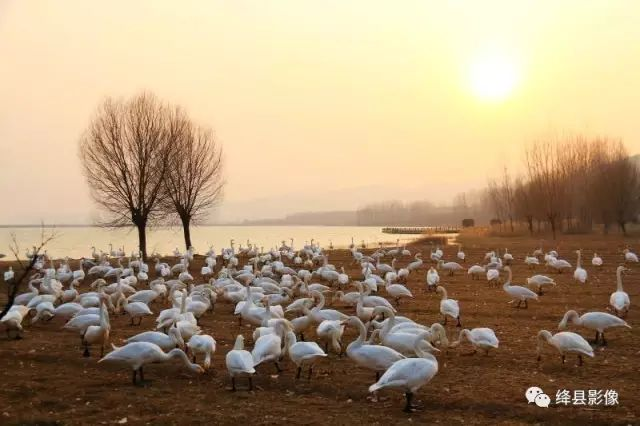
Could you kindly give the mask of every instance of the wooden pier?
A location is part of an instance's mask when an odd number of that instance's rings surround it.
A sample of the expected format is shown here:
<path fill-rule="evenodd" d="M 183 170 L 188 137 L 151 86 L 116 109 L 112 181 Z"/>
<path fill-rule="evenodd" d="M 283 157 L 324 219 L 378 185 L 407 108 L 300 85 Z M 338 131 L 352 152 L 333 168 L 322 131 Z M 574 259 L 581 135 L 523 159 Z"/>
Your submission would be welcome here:
<path fill-rule="evenodd" d="M 460 230 L 458 227 L 448 226 L 440 226 L 436 227 L 386 227 L 382 228 L 382 233 L 393 234 L 456 234 L 460 232 Z"/>

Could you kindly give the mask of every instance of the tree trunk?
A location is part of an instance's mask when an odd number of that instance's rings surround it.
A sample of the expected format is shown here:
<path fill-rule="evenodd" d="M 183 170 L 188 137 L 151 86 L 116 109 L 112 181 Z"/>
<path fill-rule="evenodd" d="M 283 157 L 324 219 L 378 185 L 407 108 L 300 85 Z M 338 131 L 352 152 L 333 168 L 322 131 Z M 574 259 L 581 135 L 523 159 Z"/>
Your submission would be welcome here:
<path fill-rule="evenodd" d="M 190 233 L 190 218 L 187 216 L 183 216 L 181 219 L 183 227 L 184 238 L 186 247 L 186 250 L 190 250 L 188 249 L 193 246 L 192 245 Z"/>
<path fill-rule="evenodd" d="M 531 216 L 527 216 L 527 223 L 530 234 L 531 235 L 533 235 L 534 231 L 533 230 L 533 219 Z"/>
<path fill-rule="evenodd" d="M 551 216 L 548 217 L 552 231 L 554 241 L 556 238 L 556 224 L 555 217 Z"/>
<path fill-rule="evenodd" d="M 621 230 L 623 234 L 624 235 L 626 236 L 627 235 L 626 228 L 626 222 L 624 220 L 620 220 L 618 223 Z"/>
<path fill-rule="evenodd" d="M 136 225 L 137 226 L 139 241 L 139 249 L 142 254 L 142 257 L 145 262 L 147 261 L 147 252 L 146 229 L 146 222 L 141 222 Z"/>

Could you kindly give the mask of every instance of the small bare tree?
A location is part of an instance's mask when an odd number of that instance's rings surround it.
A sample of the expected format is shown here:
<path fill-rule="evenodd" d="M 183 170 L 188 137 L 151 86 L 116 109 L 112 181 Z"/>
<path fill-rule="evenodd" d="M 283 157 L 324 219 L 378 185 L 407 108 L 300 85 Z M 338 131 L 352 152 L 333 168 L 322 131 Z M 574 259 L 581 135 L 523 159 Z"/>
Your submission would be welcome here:
<path fill-rule="evenodd" d="M 164 180 L 173 148 L 172 140 L 175 136 L 168 124 L 171 120 L 171 111 L 152 94 L 143 93 L 127 101 L 107 99 L 99 108 L 80 142 L 80 155 L 93 200 L 108 214 L 102 225 L 115 227 L 134 225 L 138 230 L 139 248 L 145 260 L 147 256 L 146 228 L 160 213 L 159 205 L 164 189 Z"/>
<path fill-rule="evenodd" d="M 19 256 L 20 249 L 15 234 L 11 234 L 12 242 L 10 248 L 19 266 L 17 273 L 14 279 L 7 283 L 7 301 L 0 314 L 0 319 L 2 319 L 9 311 L 13 305 L 15 299 L 20 286 L 33 270 L 44 247 L 57 236 L 54 230 L 49 234 L 45 233 L 44 224 L 41 229 L 41 237 L 40 244 L 34 247 L 28 263 L 23 262 Z"/>
<path fill-rule="evenodd" d="M 170 161 L 170 166 L 165 179 L 166 197 L 164 205 L 165 212 L 175 215 L 182 224 L 186 249 L 192 247 L 190 228 L 191 223 L 203 218 L 207 212 L 221 201 L 224 187 L 222 150 L 215 138 L 211 130 L 198 127 L 189 121 L 184 115 L 178 114 L 173 118 L 171 127 L 176 129 L 175 150 Z"/>

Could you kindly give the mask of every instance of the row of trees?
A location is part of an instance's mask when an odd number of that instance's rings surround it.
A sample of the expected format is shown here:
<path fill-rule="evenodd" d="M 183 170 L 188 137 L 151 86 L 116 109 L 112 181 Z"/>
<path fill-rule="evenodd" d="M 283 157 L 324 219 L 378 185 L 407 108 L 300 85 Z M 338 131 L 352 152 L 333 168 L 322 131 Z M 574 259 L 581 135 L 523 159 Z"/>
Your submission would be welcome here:
<path fill-rule="evenodd" d="M 602 224 L 605 234 L 614 223 L 626 234 L 626 224 L 637 218 L 640 211 L 640 176 L 638 166 L 628 154 L 622 141 L 603 138 L 572 137 L 568 138 L 536 140 L 524 152 L 524 173 L 513 177 L 505 167 L 501 177 L 489 181 L 486 191 L 486 198 L 495 218 L 508 225 L 513 232 L 514 222 L 526 223 L 529 232 L 534 233 L 534 223 L 548 225 L 555 237 L 558 231 L 587 232 L 593 229 L 594 224 Z"/>
<path fill-rule="evenodd" d="M 196 125 L 181 108 L 162 102 L 153 94 L 143 93 L 128 100 L 107 98 L 100 106 L 80 141 L 80 157 L 92 197 L 105 214 L 100 223 L 106 226 L 136 226 L 138 233 L 140 250 L 146 260 L 147 254 L 146 229 L 151 224 L 182 223 L 186 248 L 191 247 L 190 224 L 207 214 L 208 210 L 221 200 L 224 185 L 222 151 L 211 130 Z"/>
<path fill-rule="evenodd" d="M 369 204 L 358 209 L 356 213 L 356 223 L 361 226 L 386 226 L 390 225 L 405 226 L 434 226 L 458 224 L 465 218 L 473 218 L 478 221 L 489 221 L 489 215 L 483 205 L 482 191 L 472 191 L 458 194 L 450 205 L 437 205 L 426 200 L 410 202 L 392 201 L 386 201 Z"/>

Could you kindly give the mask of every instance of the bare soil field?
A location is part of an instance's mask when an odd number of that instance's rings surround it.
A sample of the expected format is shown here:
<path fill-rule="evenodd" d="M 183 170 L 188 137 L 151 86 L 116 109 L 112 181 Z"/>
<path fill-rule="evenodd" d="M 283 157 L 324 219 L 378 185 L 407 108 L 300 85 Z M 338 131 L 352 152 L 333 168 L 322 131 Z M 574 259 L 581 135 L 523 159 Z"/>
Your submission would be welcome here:
<path fill-rule="evenodd" d="M 439 373 L 415 395 L 422 410 L 409 414 L 402 412 L 404 397 L 400 391 L 382 390 L 380 401 L 372 401 L 366 389 L 376 381 L 373 373 L 355 365 L 351 360 L 331 355 L 317 364 L 312 379 L 295 380 L 295 367 L 288 359 L 283 363 L 284 371 L 278 375 L 272 365 L 259 366 L 252 391 L 231 392 L 224 359 L 238 333 L 243 333 L 250 350 L 252 327 L 239 326 L 231 304 L 220 302 L 200 321 L 204 332 L 212 335 L 218 344 L 211 371 L 196 377 L 176 363 L 145 366 L 145 377 L 153 382 L 145 388 L 131 385 L 131 370 L 96 363 L 99 354 L 93 350 L 91 358 L 83 358 L 78 334 L 62 330 L 63 321 L 55 318 L 48 323 L 27 324 L 23 340 L 9 341 L 0 329 L 0 424 L 204 424 L 448 424 L 640 424 L 640 309 L 633 304 L 640 302 L 640 265 L 631 265 L 632 271 L 623 278 L 632 303 L 627 320 L 634 329 L 615 329 L 607 333 L 608 347 L 597 348 L 595 358 L 587 358 L 581 367 L 573 355 L 562 366 L 559 354 L 547 345 L 541 362 L 536 362 L 536 334 L 543 328 L 555 333 L 564 312 L 573 308 L 581 314 L 588 311 L 607 311 L 609 296 L 616 288 L 615 269 L 624 260 L 621 250 L 625 244 L 639 242 L 591 235 L 563 237 L 559 243 L 544 242 L 544 250 L 555 249 L 575 266 L 575 249 L 582 248 L 590 278 L 586 286 L 573 281 L 572 273 L 552 274 L 559 284 L 526 309 L 516 309 L 500 286 L 490 286 L 485 279 L 474 281 L 464 272 L 448 278 L 441 270 L 441 283 L 447 288 L 450 298 L 459 300 L 464 328 L 491 327 L 501 342 L 499 349 L 488 354 L 471 355 L 468 343 L 438 354 Z M 523 264 L 523 256 L 538 246 L 538 238 L 462 238 L 467 258 L 464 268 L 481 261 L 487 250 L 508 248 L 516 259 L 513 266 L 514 284 L 524 284 L 525 278 L 534 274 Z M 527 403 L 523 394 L 529 386 L 539 386 L 555 401 L 556 390 L 614 389 L 619 395 L 618 406 L 551 406 L 545 409 Z M 400 305 L 399 313 L 426 325 L 441 320 L 438 295 L 426 291 L 425 275 L 429 265 L 427 261 L 407 282 L 415 298 Z M 145 318 L 140 326 L 130 326 L 128 316 L 111 316 L 112 342 L 120 346 L 123 339 L 154 327 L 154 318 Z M 346 249 L 329 252 L 329 262 L 344 267 L 352 278 L 360 279 L 360 270 Z M 428 261 L 430 246 L 419 241 L 407 247 L 413 252 L 421 250 Z M 604 266 L 597 270 L 589 262 L 594 249 L 604 258 Z M 457 339 L 458 330 L 450 320 L 446 327 L 450 339 Z M 456 246 L 446 246 L 444 259 L 455 260 Z M 591 332 L 571 325 L 570 329 L 591 340 Z M 355 330 L 348 328 L 343 341 L 346 345 L 355 338 Z M 198 257 L 190 269 L 199 272 L 204 258 Z M 353 314 L 354 309 L 335 304 L 334 308 Z M 152 309 L 156 314 L 166 306 L 153 303 Z M 398 268 L 414 260 L 404 257 Z M 85 292 L 91 279 L 80 288 Z M 542 265 L 535 272 L 545 273 Z M 3 288 L 2 303 L 7 299 Z"/>

